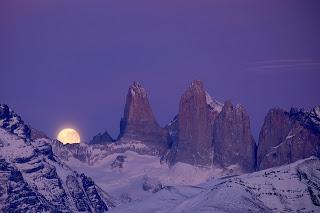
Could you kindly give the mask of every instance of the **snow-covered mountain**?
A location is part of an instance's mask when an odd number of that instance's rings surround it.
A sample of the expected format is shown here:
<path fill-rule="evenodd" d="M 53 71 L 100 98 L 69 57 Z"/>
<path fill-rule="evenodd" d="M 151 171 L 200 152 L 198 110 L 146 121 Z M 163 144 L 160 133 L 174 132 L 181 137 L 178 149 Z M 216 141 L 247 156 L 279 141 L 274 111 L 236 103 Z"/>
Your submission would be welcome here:
<path fill-rule="evenodd" d="M 292 109 L 288 112 L 284 110 L 273 109 L 268 114 L 260 134 L 258 150 L 250 129 L 250 119 L 244 107 L 227 101 L 222 104 L 212 98 L 205 90 L 201 81 L 193 81 L 181 97 L 178 115 L 164 128 L 159 126 L 152 112 L 145 89 L 136 82 L 129 88 L 123 116 L 120 123 L 120 134 L 115 141 L 107 131 L 94 137 L 90 143 L 66 144 L 50 138 L 44 133 L 24 123 L 20 116 L 5 105 L 0 105 L 0 210 L 5 211 L 39 212 L 43 211 L 74 212 L 101 212 L 110 210 L 116 212 L 291 212 L 320 212 L 320 186 L 319 182 L 320 148 L 320 106 L 310 111 Z"/>
<path fill-rule="evenodd" d="M 30 129 L 23 122 L 7 105 L 0 105 L 0 198 L 0 211 L 3 212 L 105 212 L 114 206 L 108 194 L 95 184 L 91 178 L 82 173 L 76 172 L 54 155 L 51 145 L 45 139 L 35 141 L 31 139 Z"/>
<path fill-rule="evenodd" d="M 141 152 L 146 144 L 133 141 L 118 144 L 114 143 L 90 145 L 86 144 L 64 145 L 58 141 L 50 139 L 43 133 L 24 124 L 21 118 L 6 106 L 1 105 L 0 116 L 1 125 L 0 132 L 0 206 L 2 211 L 7 212 L 13 211 L 30 212 L 101 212 L 109 210 L 113 212 L 277 212 L 320 212 L 320 159 L 313 157 L 298 161 L 292 164 L 248 174 L 244 174 L 242 168 L 236 164 L 225 167 L 219 164 L 208 167 L 200 167 L 180 162 L 170 165 L 160 160 L 159 156 Z"/>

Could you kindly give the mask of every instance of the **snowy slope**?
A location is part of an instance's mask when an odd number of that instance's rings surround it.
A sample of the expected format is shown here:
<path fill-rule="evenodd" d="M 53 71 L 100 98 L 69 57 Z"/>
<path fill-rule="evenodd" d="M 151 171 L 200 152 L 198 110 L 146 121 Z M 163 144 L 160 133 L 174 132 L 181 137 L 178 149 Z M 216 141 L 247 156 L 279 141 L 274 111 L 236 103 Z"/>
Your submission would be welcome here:
<path fill-rule="evenodd" d="M 112 210 L 112 212 L 137 212 L 141 213 L 146 212 L 223 212 L 320 212 L 320 161 L 316 158 L 308 158 L 310 159 L 301 160 L 289 165 L 234 177 L 214 179 L 202 184 L 195 186 L 168 186 L 156 193 L 151 195 L 147 199 L 120 206 Z"/>
<path fill-rule="evenodd" d="M 223 104 L 219 102 L 212 98 L 208 92 L 206 92 L 206 101 L 208 105 L 212 111 L 215 111 L 219 113 L 222 111 L 223 105 Z"/>
<path fill-rule="evenodd" d="M 85 172 L 100 186 L 104 189 L 108 189 L 108 192 L 118 199 L 119 203 L 124 203 L 138 201 L 148 198 L 154 189 L 152 188 L 158 185 L 162 188 L 164 186 L 193 185 L 197 185 L 215 177 L 219 177 L 227 175 L 237 174 L 241 173 L 236 165 L 223 169 L 218 167 L 208 168 L 201 168 L 182 163 L 178 163 L 171 167 L 164 163 L 162 164 L 157 156 L 141 155 L 131 151 L 127 151 L 123 153 L 115 153 L 97 161 L 93 164 L 89 164 L 82 162 L 75 158 L 71 158 L 67 161 L 68 165 L 78 171 Z"/>

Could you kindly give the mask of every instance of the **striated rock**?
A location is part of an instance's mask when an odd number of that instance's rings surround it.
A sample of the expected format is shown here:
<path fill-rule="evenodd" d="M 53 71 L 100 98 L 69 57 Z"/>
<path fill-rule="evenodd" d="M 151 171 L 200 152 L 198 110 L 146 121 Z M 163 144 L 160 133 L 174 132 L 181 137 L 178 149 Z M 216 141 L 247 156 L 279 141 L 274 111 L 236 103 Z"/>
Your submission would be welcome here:
<path fill-rule="evenodd" d="M 175 156 L 173 158 L 173 162 L 183 162 L 195 165 L 211 166 L 213 157 L 212 154 L 212 126 L 215 119 L 221 110 L 222 105 L 217 102 L 214 102 L 212 99 L 204 89 L 203 82 L 196 80 L 191 83 L 191 84 L 181 98 L 179 106 L 179 113 L 176 121 L 172 123 L 174 128 L 171 129 L 171 135 L 179 135 L 173 139 L 177 141 L 173 151 Z"/>
<path fill-rule="evenodd" d="M 111 143 L 115 141 L 106 130 L 104 133 L 99 133 L 98 135 L 94 136 L 92 140 L 89 143 L 90 145 L 95 144 L 106 144 Z"/>
<path fill-rule="evenodd" d="M 238 105 L 234 107 L 230 101 L 226 101 L 223 107 L 221 113 L 217 117 L 214 123 L 213 128 L 213 144 L 214 154 L 213 158 L 215 163 L 218 163 L 225 167 L 234 164 L 238 164 L 243 170 L 248 171 L 252 171 L 255 169 L 256 159 L 256 146 L 255 142 L 251 133 L 250 124 L 250 120 L 248 115 L 244 107 Z"/>
<path fill-rule="evenodd" d="M 99 213 L 108 211 L 107 203 L 105 200 L 104 202 L 100 192 L 98 188 L 90 177 L 88 177 L 82 173 L 80 176 L 81 182 L 82 182 L 82 186 L 85 192 L 91 206 L 93 207 L 94 211 L 95 212 Z"/>
<path fill-rule="evenodd" d="M 4 212 L 50 212 L 54 210 L 51 204 L 40 194 L 39 194 L 34 190 L 28 184 L 24 179 L 21 172 L 17 170 L 17 169 L 4 159 L 0 159 L 0 210 Z"/>
<path fill-rule="evenodd" d="M 316 107 L 309 112 L 304 110 L 300 110 L 293 108 L 289 112 L 279 109 L 274 109 L 270 110 L 266 117 L 260 133 L 257 157 L 258 161 L 258 169 L 263 169 L 286 164 L 305 158 L 312 156 L 320 156 L 320 131 L 318 131 L 320 126 L 320 118 L 319 107 Z"/>
<path fill-rule="evenodd" d="M 80 212 L 90 211 L 90 208 L 88 204 L 89 202 L 84 192 L 81 188 L 77 179 L 77 178 L 72 175 L 68 175 L 66 179 L 66 185 L 70 194 L 74 201 L 77 209 Z"/>
<path fill-rule="evenodd" d="M 155 118 L 151 109 L 146 91 L 138 82 L 134 82 L 132 86 L 130 87 L 127 95 L 123 118 L 121 119 L 120 126 L 120 136 L 119 134 L 120 143 L 133 140 L 140 141 L 159 154 L 163 154 L 168 147 L 168 134 L 166 129 L 160 127 Z"/>

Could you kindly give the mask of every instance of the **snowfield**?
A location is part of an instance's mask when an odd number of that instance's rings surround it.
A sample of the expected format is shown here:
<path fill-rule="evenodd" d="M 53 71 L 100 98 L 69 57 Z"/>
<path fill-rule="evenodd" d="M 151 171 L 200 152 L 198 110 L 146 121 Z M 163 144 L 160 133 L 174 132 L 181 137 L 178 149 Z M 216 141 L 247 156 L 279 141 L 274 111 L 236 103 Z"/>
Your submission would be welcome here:
<path fill-rule="evenodd" d="M 197 185 L 217 176 L 230 175 L 237 173 L 241 173 L 236 165 L 226 169 L 222 169 L 218 167 L 210 168 L 201 168 L 182 163 L 178 163 L 171 168 L 165 163 L 161 164 L 159 158 L 155 156 L 145 155 L 141 155 L 131 151 L 127 151 L 125 152 L 112 154 L 96 162 L 92 165 L 82 162 L 74 158 L 70 158 L 67 162 L 69 166 L 78 171 L 86 174 L 93 178 L 96 183 L 111 194 L 118 199 L 120 203 L 125 203 L 129 202 L 140 201 L 150 196 L 150 192 L 143 190 L 143 185 L 146 180 L 152 180 L 160 182 L 162 186 Z"/>
<path fill-rule="evenodd" d="M 320 205 L 319 201 L 320 191 L 320 164 L 319 159 L 313 158 L 308 158 L 289 165 L 234 177 L 220 178 L 214 179 L 195 186 L 166 186 L 158 192 L 151 195 L 145 200 L 135 201 L 125 205 L 121 205 L 111 211 L 113 212 L 184 212 L 186 213 L 191 212 L 250 212 L 320 212 Z"/>
<path fill-rule="evenodd" d="M 72 158 L 67 162 L 71 167 L 92 177 L 94 181 L 117 200 L 117 207 L 112 209 L 111 212 L 191 212 L 293 212 L 320 212 L 320 161 L 316 158 L 301 160 L 289 165 L 265 170 L 248 174 L 236 175 L 241 173 L 236 164 L 225 169 L 215 166 L 211 168 L 201 168 L 182 163 L 177 164 L 171 168 L 166 164 L 161 164 L 158 157 L 146 155 L 140 155 L 131 151 L 112 154 L 98 161 L 92 166 Z"/>

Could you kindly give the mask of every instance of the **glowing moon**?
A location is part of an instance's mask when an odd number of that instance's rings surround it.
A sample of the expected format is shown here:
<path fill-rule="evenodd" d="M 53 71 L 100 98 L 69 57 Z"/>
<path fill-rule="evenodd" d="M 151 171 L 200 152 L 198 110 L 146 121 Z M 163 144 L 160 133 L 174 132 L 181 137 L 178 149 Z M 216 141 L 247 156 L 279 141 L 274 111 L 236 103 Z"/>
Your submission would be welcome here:
<path fill-rule="evenodd" d="M 57 139 L 64 144 L 80 143 L 80 137 L 77 131 L 73 129 L 69 128 L 68 128 L 61 130 L 58 135 L 57 138 Z"/>

